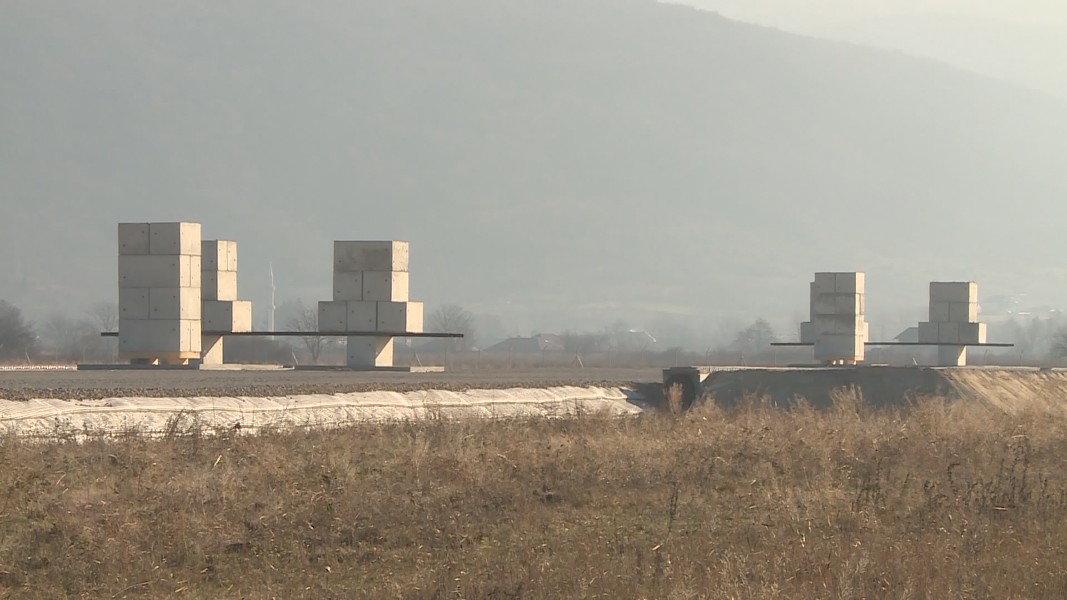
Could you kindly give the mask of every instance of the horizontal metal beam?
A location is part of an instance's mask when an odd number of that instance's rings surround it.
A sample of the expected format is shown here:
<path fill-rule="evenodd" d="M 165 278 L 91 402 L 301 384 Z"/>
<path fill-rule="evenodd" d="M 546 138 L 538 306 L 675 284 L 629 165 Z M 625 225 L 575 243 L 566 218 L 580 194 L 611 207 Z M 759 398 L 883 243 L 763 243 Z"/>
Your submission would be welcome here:
<path fill-rule="evenodd" d="M 201 335 L 213 335 L 239 337 L 400 337 L 423 338 L 464 338 L 464 333 L 437 333 L 393 332 L 344 332 L 328 331 L 324 332 L 316 331 L 304 332 L 288 331 L 266 332 L 259 331 L 247 332 L 203 331 Z M 118 337 L 119 332 L 101 332 L 101 337 Z"/>

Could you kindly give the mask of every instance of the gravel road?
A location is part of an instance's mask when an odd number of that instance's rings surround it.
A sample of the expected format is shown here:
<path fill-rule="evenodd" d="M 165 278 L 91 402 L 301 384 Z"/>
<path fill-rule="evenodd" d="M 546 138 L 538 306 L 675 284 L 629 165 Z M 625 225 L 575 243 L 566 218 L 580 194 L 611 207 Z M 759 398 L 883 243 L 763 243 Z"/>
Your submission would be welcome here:
<path fill-rule="evenodd" d="M 535 369 L 531 370 L 455 371 L 444 373 L 378 373 L 335 371 L 301 371 L 285 370 L 263 371 L 155 371 L 137 370 L 46 372 L 0 372 L 0 399 L 20 401 L 31 399 L 89 400 L 113 397 L 223 397 L 232 396 L 273 397 L 303 394 L 325 394 L 387 390 L 399 392 L 432 389 L 459 391 L 470 389 L 495 389 L 519 387 L 538 388 L 566 385 L 579 386 L 628 386 L 654 388 L 661 382 L 661 371 L 656 369 Z"/>

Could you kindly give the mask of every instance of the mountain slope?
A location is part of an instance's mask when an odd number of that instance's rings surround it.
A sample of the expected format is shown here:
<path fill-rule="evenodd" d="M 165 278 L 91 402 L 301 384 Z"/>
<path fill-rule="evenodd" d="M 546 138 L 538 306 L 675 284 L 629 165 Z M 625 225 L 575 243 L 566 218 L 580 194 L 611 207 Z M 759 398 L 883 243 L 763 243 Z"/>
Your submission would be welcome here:
<path fill-rule="evenodd" d="M 457 301 L 487 312 L 528 316 L 529 327 L 601 322 L 607 308 L 634 319 L 647 312 L 785 316 L 806 306 L 806 282 L 816 269 L 866 269 L 875 310 L 924 302 L 925 282 L 935 278 L 976 278 L 996 289 L 1054 297 L 1058 286 L 1046 279 L 1067 247 L 1056 226 L 1067 214 L 1061 166 L 1067 156 L 1067 108 L 1054 100 L 928 62 L 748 26 L 695 10 L 640 0 L 390 2 L 188 2 L 159 7 L 130 1 L 102 3 L 7 3 L 0 12 L 0 80 L 11 83 L 0 99 L 0 180 L 6 214 L 0 230 L 10 260 L 0 267 L 0 290 L 27 287 L 15 300 L 39 306 L 69 306 L 75 297 L 110 298 L 114 288 L 114 222 L 130 220 L 201 220 L 206 234 L 240 241 L 242 297 L 265 299 L 267 262 L 273 262 L 282 297 L 328 298 L 330 239 L 403 238 L 413 243 L 413 294 L 430 302 Z"/>

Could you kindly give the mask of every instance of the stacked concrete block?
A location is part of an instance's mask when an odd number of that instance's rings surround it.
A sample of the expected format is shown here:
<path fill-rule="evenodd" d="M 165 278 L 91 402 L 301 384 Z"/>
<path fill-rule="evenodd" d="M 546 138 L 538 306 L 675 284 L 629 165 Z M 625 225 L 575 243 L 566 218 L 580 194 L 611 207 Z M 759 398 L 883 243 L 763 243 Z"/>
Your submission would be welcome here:
<path fill-rule="evenodd" d="M 929 290 L 929 321 L 919 323 L 919 343 L 939 345 L 939 366 L 966 366 L 966 346 L 985 343 L 987 338 L 986 324 L 978 322 L 978 291 L 976 282 L 931 282 Z"/>
<path fill-rule="evenodd" d="M 334 241 L 333 300 L 319 302 L 319 330 L 324 332 L 351 333 L 418 333 L 423 331 L 423 303 L 409 300 L 409 247 L 406 241 Z M 354 368 L 376 368 L 392 366 L 392 336 L 348 336 L 348 364 Z"/>
<path fill-rule="evenodd" d="M 203 339 L 201 364 L 222 364 L 224 360 L 223 335 L 228 333 L 247 332 L 252 331 L 252 306 L 250 301 L 238 300 L 237 275 L 237 242 L 228 240 L 207 240 L 202 243 L 203 251 L 201 265 Z"/>
<path fill-rule="evenodd" d="M 801 342 L 815 345 L 815 359 L 828 364 L 856 364 L 864 359 L 864 343 L 869 339 L 869 327 L 865 319 L 864 273 L 857 272 L 825 273 L 815 273 L 815 279 L 810 284 L 810 321 L 801 324 Z"/>
<path fill-rule="evenodd" d="M 199 223 L 122 223 L 118 224 L 119 276 L 119 357 L 139 363 L 183 364 L 189 360 L 199 358 L 201 350 L 201 227 Z"/>

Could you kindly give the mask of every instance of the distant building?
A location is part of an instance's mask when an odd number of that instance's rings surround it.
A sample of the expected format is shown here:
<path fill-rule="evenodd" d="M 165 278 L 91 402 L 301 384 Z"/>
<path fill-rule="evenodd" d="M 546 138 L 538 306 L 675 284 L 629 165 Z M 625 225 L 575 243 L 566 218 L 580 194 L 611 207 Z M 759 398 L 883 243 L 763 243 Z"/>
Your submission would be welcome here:
<path fill-rule="evenodd" d="M 530 354 L 546 352 L 559 352 L 565 349 L 563 340 L 559 335 L 551 334 L 535 334 L 534 336 L 509 338 L 483 350 L 483 352 L 496 353 L 521 354 L 526 353 Z"/>

